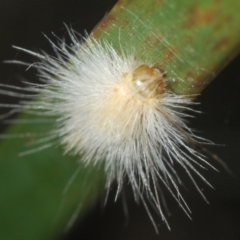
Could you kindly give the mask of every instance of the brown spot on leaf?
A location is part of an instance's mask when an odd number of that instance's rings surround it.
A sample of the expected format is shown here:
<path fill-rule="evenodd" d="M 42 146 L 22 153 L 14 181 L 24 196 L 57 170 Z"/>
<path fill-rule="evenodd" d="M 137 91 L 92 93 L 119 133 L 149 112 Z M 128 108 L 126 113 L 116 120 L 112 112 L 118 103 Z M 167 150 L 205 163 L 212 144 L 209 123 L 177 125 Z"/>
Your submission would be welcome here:
<path fill-rule="evenodd" d="M 195 75 L 192 71 L 188 71 L 186 75 L 186 79 L 195 79 L 196 76 Z"/>
<path fill-rule="evenodd" d="M 212 23 L 216 17 L 218 13 L 218 8 L 216 8 L 213 6 L 208 9 L 202 9 L 196 6 L 192 6 L 187 12 L 187 20 L 184 24 L 184 27 L 189 28 L 193 27 L 197 25 L 203 25 Z"/>
<path fill-rule="evenodd" d="M 222 29 L 223 27 L 228 26 L 229 22 L 231 22 L 232 18 L 231 16 L 227 16 L 223 18 L 222 19 L 220 22 L 216 22 L 218 23 L 214 26 L 214 30 L 218 31 Z"/>
<path fill-rule="evenodd" d="M 109 14 L 102 19 L 94 30 L 92 34 L 92 35 L 94 38 L 98 38 L 102 33 L 104 33 L 106 28 L 110 25 L 116 20 L 116 17 L 115 16 L 111 14 L 111 11 Z"/>
<path fill-rule="evenodd" d="M 156 8 L 157 8 L 163 4 L 163 0 L 155 0 L 154 3 L 153 3 Z"/>
<path fill-rule="evenodd" d="M 164 54 L 164 56 L 162 60 L 162 62 L 167 62 L 172 58 L 177 55 L 177 51 L 176 48 L 172 47 L 174 46 L 169 46 L 166 50 Z"/>
<path fill-rule="evenodd" d="M 158 46 L 162 41 L 163 37 L 161 37 L 161 35 L 159 33 L 155 32 L 149 32 L 151 33 L 147 35 L 145 39 L 145 42 L 152 47 Z"/>
<path fill-rule="evenodd" d="M 191 8 L 189 11 L 189 16 L 188 20 L 184 25 L 184 27 L 189 28 L 193 27 L 200 24 L 206 24 L 212 22 L 213 18 L 214 20 L 214 14 L 213 16 L 212 12 L 204 12 L 203 10 L 196 8 Z"/>
<path fill-rule="evenodd" d="M 226 37 L 224 37 L 221 39 L 214 45 L 213 50 L 214 51 L 218 51 L 223 50 L 221 49 L 228 45 L 229 39 Z"/>

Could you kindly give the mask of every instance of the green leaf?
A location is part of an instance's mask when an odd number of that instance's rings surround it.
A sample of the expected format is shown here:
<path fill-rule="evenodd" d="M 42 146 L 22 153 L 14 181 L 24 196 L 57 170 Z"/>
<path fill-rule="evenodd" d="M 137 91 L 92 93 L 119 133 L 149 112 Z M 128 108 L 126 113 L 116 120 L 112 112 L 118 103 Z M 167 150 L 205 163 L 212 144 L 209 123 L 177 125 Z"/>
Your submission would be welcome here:
<path fill-rule="evenodd" d="M 168 79 L 168 84 L 170 89 L 179 94 L 195 94 L 200 93 L 215 76 L 239 53 L 240 47 L 240 22 L 239 17 L 240 1 L 230 0 L 190 0 L 176 1 L 160 0 L 136 1 L 122 0 L 115 7 L 100 23 L 93 33 L 94 37 L 106 40 L 112 43 L 116 49 L 130 49 L 134 48 L 135 57 L 145 60 L 149 60 L 165 72 Z"/>
<path fill-rule="evenodd" d="M 1 191 L 0 206 L 1 211 L 0 224 L 0 239 L 49 239 L 54 236 L 63 232 L 74 213 L 79 209 L 81 216 L 85 213 L 87 209 L 93 205 L 97 198 L 101 195 L 105 185 L 105 177 L 101 166 L 96 167 L 92 166 L 86 167 L 82 164 L 78 162 L 80 156 L 75 156 L 63 155 L 63 150 L 59 147 L 52 147 L 41 151 L 37 151 L 38 147 L 46 146 L 45 144 L 35 145 L 30 145 L 36 140 L 32 133 L 37 131 L 38 139 L 42 132 L 47 132 L 51 130 L 53 124 L 26 124 L 20 123 L 12 126 L 7 133 L 10 136 L 24 133 L 25 136 L 11 139 L 6 139 L 1 143 L 0 160 L 0 187 Z M 29 119 L 33 120 L 39 118 L 39 116 L 31 116 L 31 118 L 26 114 L 22 114 L 18 119 Z M 18 155 L 30 149 L 36 152 L 21 157 Z M 69 187 L 66 184 L 73 180 Z M 73 173 L 77 173 L 75 179 Z"/>

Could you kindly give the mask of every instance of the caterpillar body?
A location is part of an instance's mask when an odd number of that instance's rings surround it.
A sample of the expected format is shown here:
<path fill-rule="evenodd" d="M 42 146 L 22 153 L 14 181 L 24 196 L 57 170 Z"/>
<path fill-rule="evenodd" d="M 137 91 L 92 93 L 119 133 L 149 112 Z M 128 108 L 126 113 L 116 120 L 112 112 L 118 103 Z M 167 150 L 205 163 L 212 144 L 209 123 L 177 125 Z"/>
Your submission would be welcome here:
<path fill-rule="evenodd" d="M 22 90 L 26 92 L 23 98 L 27 99 L 31 97 L 33 93 L 41 93 L 36 101 L 31 102 L 25 101 L 12 106 L 16 111 L 25 108 L 32 111 L 41 111 L 46 116 L 55 116 L 57 121 L 49 139 L 59 138 L 66 152 L 81 156 L 80 160 L 86 164 L 104 162 L 107 179 L 106 186 L 108 190 L 114 180 L 118 183 L 117 196 L 123 187 L 124 178 L 127 178 L 132 188 L 135 198 L 142 201 L 155 227 L 157 228 L 150 212 L 147 202 L 151 202 L 160 214 L 163 221 L 169 226 L 164 213 L 163 204 L 159 192 L 159 186 L 165 186 L 178 203 L 185 213 L 189 216 L 190 211 L 180 192 L 179 188 L 181 181 L 175 169 L 175 164 L 180 165 L 192 181 L 203 198 L 206 199 L 193 177 L 193 173 L 202 179 L 207 185 L 212 186 L 201 174 L 197 168 L 215 168 L 207 162 L 204 156 L 195 149 L 194 145 L 208 142 L 196 136 L 187 125 L 185 121 L 189 113 L 185 113 L 184 110 L 191 110 L 192 97 L 175 94 L 168 89 L 168 81 L 163 70 L 156 68 L 152 62 L 136 59 L 134 51 L 128 53 L 116 51 L 110 43 L 103 41 L 98 41 L 89 36 L 82 44 L 77 38 L 73 31 L 68 30 L 73 43 L 69 46 L 63 41 L 58 45 L 52 44 L 56 53 L 56 57 L 43 54 L 38 54 L 24 49 L 18 48 L 39 58 L 41 60 L 33 65 L 38 69 L 42 84 L 31 84 Z M 1 84 L 1 88 L 7 88 L 14 93 L 14 87 Z"/>

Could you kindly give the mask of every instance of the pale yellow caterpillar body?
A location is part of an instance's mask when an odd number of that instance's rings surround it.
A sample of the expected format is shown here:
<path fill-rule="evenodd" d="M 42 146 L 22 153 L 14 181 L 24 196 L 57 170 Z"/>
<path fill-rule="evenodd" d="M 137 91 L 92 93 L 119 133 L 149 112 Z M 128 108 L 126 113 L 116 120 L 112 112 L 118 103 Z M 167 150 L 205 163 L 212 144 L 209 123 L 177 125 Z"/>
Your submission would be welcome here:
<path fill-rule="evenodd" d="M 177 95 L 168 89 L 168 82 L 163 69 L 157 69 L 152 62 L 137 59 L 134 52 L 117 52 L 109 42 L 95 40 L 91 37 L 86 38 L 83 44 L 78 40 L 73 32 L 69 31 L 72 42 L 71 47 L 63 41 L 57 46 L 52 44 L 56 53 L 56 57 L 34 53 L 25 49 L 17 48 L 39 58 L 40 62 L 33 64 L 39 71 L 42 84 L 31 84 L 22 90 L 26 91 L 23 98 L 28 99 L 32 93 L 41 93 L 36 101 L 30 102 L 24 102 L 11 106 L 16 110 L 25 108 L 36 113 L 40 111 L 42 115 L 58 117 L 49 139 L 59 138 L 66 152 L 81 156 L 80 160 L 87 164 L 104 162 L 107 179 L 106 186 L 108 190 L 114 180 L 118 183 L 117 196 L 121 190 L 126 177 L 132 188 L 135 198 L 142 201 L 155 227 L 155 223 L 152 218 L 147 202 L 151 202 L 160 214 L 163 221 L 169 226 L 164 213 L 163 204 L 159 194 L 159 187 L 166 187 L 182 209 L 189 217 L 190 211 L 179 190 L 181 183 L 180 178 L 175 170 L 175 164 L 180 165 L 194 184 L 201 195 L 206 200 L 204 195 L 194 179 L 193 174 L 197 176 L 210 186 L 209 182 L 200 174 L 198 168 L 215 168 L 207 162 L 204 156 L 194 148 L 194 144 L 207 143 L 207 141 L 196 136 L 187 125 L 185 120 L 189 115 L 183 111 L 188 109 L 191 113 L 192 96 Z M 14 88 L 6 85 L 0 85 L 6 88 L 14 92 Z"/>

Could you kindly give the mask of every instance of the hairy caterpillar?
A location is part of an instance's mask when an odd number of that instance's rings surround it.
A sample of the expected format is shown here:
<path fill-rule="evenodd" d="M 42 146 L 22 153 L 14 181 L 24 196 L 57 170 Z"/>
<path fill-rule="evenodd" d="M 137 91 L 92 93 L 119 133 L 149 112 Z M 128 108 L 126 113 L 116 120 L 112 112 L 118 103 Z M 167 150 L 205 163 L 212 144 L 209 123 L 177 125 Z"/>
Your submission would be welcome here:
<path fill-rule="evenodd" d="M 106 186 L 109 190 L 112 181 L 116 180 L 118 184 L 117 196 L 121 190 L 124 177 L 127 177 L 132 187 L 136 200 L 141 199 L 154 225 L 147 202 L 150 201 L 161 215 L 162 219 L 169 227 L 163 211 L 161 198 L 159 198 L 159 180 L 171 193 L 185 213 L 189 215 L 190 211 L 179 190 L 180 180 L 173 164 L 178 164 L 183 168 L 195 185 L 200 194 L 205 198 L 193 177 L 191 171 L 197 175 L 206 183 L 211 186 L 196 168 L 212 167 L 202 155 L 195 150 L 194 145 L 206 141 L 197 137 L 188 127 L 184 121 L 188 115 L 182 111 L 192 109 L 186 105 L 191 104 L 191 97 L 177 95 L 168 90 L 167 78 L 162 70 L 156 68 L 152 62 L 136 59 L 133 51 L 129 53 L 117 52 L 109 42 L 99 42 L 90 37 L 86 39 L 83 44 L 78 41 L 73 32 L 69 31 L 72 42 L 70 46 L 63 41 L 58 45 L 52 44 L 56 53 L 56 57 L 34 53 L 25 49 L 17 48 L 39 58 L 40 62 L 33 65 L 39 71 L 42 84 L 31 84 L 23 89 L 18 89 L 11 86 L 1 85 L 2 88 L 8 88 L 10 93 L 11 89 L 25 91 L 24 95 L 12 92 L 13 96 L 17 96 L 27 99 L 32 97 L 32 93 L 40 93 L 40 97 L 34 102 L 23 101 L 19 104 L 11 106 L 17 111 L 24 108 L 37 114 L 48 116 L 57 116 L 55 127 L 47 140 L 53 140 L 56 136 L 64 147 L 66 152 L 84 156 L 80 159 L 87 164 L 93 162 L 98 163 L 104 161 L 107 178 Z M 43 147 L 53 146 L 50 144 Z"/>

